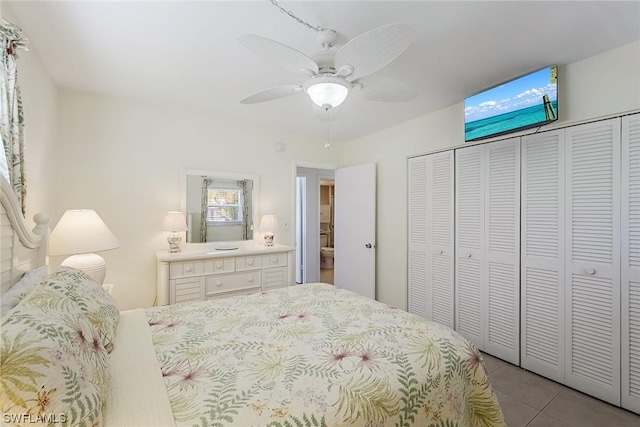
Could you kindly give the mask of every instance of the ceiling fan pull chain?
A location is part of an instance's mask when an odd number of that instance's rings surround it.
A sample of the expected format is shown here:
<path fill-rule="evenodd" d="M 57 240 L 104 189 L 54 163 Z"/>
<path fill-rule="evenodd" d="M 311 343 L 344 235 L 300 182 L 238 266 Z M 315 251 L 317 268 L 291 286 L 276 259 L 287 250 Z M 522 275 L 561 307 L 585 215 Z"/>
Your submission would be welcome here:
<path fill-rule="evenodd" d="M 299 23 L 303 25 L 308 28 L 317 32 L 318 32 L 325 29 L 324 28 L 319 26 L 314 26 L 304 21 L 300 18 L 295 15 L 291 11 L 287 10 L 280 6 L 276 0 L 264 0 L 269 2 L 278 8 L 281 12 L 286 14 L 297 21 Z"/>

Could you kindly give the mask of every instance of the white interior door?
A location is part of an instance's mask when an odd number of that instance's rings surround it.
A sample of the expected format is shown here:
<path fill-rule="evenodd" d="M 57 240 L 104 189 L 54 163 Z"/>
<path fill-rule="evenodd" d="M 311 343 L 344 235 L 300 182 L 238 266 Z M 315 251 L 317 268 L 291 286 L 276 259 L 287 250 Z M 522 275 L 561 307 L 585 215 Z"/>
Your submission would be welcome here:
<path fill-rule="evenodd" d="M 375 250 L 376 202 L 376 163 L 369 163 L 335 170 L 335 214 L 334 283 L 337 287 L 344 288 L 371 298 L 375 298 Z"/>
<path fill-rule="evenodd" d="M 485 319 L 484 344 L 488 353 L 517 365 L 520 360 L 520 320 L 519 316 L 520 304 L 519 270 L 520 238 L 520 138 L 513 138 L 485 145 L 485 182 L 484 207 L 485 243 L 484 247 L 486 287 L 485 293 L 487 312 Z"/>
<path fill-rule="evenodd" d="M 623 134 L 622 138 L 623 160 L 622 232 L 622 326 L 623 330 L 622 339 L 622 406 L 640 414 L 640 114 L 623 117 Z"/>
<path fill-rule="evenodd" d="M 564 191 L 565 187 L 564 172 L 565 162 L 564 158 L 565 130 L 523 136 L 522 150 L 521 245 L 521 366 L 563 384 L 565 370 L 564 337 L 565 307 L 564 296 L 565 234 Z"/>
<path fill-rule="evenodd" d="M 620 119 L 612 119 L 566 129 L 566 191 L 566 229 L 567 236 L 566 251 L 566 300 L 568 320 L 565 325 L 566 349 L 566 366 L 565 379 L 567 385 L 616 405 L 620 404 L 620 235 Z"/>
<path fill-rule="evenodd" d="M 484 214 L 484 177 L 483 168 L 485 151 L 483 145 L 479 145 L 456 150 L 455 186 L 456 208 L 455 218 L 456 232 L 455 240 L 456 244 L 455 288 L 456 308 L 455 312 L 456 322 L 456 330 L 465 337 L 473 342 L 480 350 L 484 350 L 483 327 L 485 323 L 486 311 L 484 293 L 484 237 L 485 233 Z"/>

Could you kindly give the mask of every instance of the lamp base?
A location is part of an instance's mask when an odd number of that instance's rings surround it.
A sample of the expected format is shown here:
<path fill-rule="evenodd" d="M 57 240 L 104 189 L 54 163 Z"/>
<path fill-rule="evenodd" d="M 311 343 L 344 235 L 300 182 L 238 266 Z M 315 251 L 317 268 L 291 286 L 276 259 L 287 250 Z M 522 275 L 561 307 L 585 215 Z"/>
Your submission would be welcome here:
<path fill-rule="evenodd" d="M 181 235 L 176 232 L 170 232 L 169 236 L 168 236 L 167 240 L 170 246 L 169 251 L 169 253 L 177 253 L 181 252 L 180 246 L 179 246 L 182 239 Z"/>
<path fill-rule="evenodd" d="M 274 234 L 271 232 L 266 232 L 264 236 L 265 244 L 265 246 L 271 247 L 269 246 L 274 246 Z"/>
<path fill-rule="evenodd" d="M 61 264 L 63 266 L 74 268 L 81 270 L 88 274 L 92 279 L 100 285 L 103 284 L 106 273 L 106 262 L 102 256 L 92 253 L 87 254 L 80 254 L 71 256 L 64 260 Z"/>

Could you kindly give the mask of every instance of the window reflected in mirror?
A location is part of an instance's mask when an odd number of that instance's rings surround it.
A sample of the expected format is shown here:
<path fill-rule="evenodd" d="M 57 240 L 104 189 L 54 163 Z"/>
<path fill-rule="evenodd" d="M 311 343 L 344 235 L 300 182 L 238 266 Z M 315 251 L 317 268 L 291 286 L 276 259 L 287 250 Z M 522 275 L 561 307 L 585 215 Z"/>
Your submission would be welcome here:
<path fill-rule="evenodd" d="M 253 180 L 241 178 L 239 179 L 206 175 L 188 175 L 186 179 L 187 192 L 186 197 L 187 220 L 189 228 L 186 239 L 190 243 L 204 243 L 208 242 L 253 240 L 253 193 L 254 189 Z"/>

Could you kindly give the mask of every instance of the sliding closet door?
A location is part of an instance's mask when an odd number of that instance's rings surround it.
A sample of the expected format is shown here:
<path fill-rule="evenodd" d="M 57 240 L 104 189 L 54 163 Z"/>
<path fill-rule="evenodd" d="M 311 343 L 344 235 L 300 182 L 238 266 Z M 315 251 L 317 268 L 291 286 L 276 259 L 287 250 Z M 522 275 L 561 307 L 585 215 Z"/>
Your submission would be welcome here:
<path fill-rule="evenodd" d="M 620 404 L 620 171 L 620 119 L 614 119 L 566 129 L 566 179 L 567 183 L 566 204 L 566 270 L 565 274 L 567 321 L 565 326 L 566 346 L 566 384 L 613 404 Z"/>
<path fill-rule="evenodd" d="M 456 213 L 455 217 L 456 241 L 455 289 L 456 299 L 456 330 L 482 350 L 485 349 L 483 336 L 486 308 L 484 293 L 484 237 L 485 233 L 484 214 L 484 184 L 485 176 L 483 168 L 485 151 L 482 145 L 455 150 L 456 164 L 455 170 L 456 180 Z"/>
<path fill-rule="evenodd" d="M 632 116 L 623 117 L 622 122 L 622 233 L 622 267 L 621 271 L 622 281 L 622 406 L 640 414 L 640 113 Z"/>
<path fill-rule="evenodd" d="M 453 151 L 445 152 L 409 159 L 409 311 L 453 328 L 454 324 L 453 250 L 454 246 L 453 219 Z"/>
<path fill-rule="evenodd" d="M 485 145 L 485 176 L 484 211 L 486 295 L 487 307 L 484 332 L 485 349 L 488 353 L 517 365 L 520 363 L 519 353 L 520 345 L 520 318 L 519 314 L 520 300 L 519 274 L 520 238 L 520 138 L 514 138 Z"/>
<path fill-rule="evenodd" d="M 564 379 L 564 324 L 565 320 L 564 305 L 564 264 L 565 260 L 564 239 L 564 193 L 565 183 L 564 170 L 565 130 L 524 136 L 522 141 L 521 228 L 522 243 L 521 250 L 521 366 L 526 369 L 562 383 Z"/>

